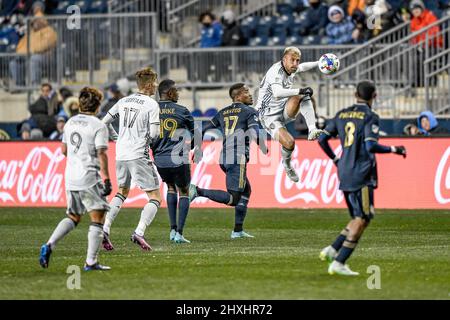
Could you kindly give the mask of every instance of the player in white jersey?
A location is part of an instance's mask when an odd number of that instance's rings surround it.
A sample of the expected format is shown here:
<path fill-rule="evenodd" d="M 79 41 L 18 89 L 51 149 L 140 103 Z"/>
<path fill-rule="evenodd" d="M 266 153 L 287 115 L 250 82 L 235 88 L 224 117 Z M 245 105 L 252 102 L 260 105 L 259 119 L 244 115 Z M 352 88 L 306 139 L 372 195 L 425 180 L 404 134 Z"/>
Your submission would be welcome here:
<path fill-rule="evenodd" d="M 313 104 L 311 98 L 313 91 L 310 87 L 299 89 L 293 89 L 292 87 L 297 73 L 307 71 L 318 66 L 318 62 L 300 63 L 301 53 L 299 49 L 295 47 L 288 47 L 284 51 L 282 60 L 274 64 L 267 72 L 260 85 L 257 104 L 256 108 L 258 109 L 260 121 L 262 125 L 269 134 L 282 145 L 282 161 L 287 175 L 293 182 L 298 182 L 299 178 L 295 171 L 291 165 L 291 157 L 295 147 L 295 140 L 287 130 L 285 124 L 291 121 L 294 121 L 299 112 L 304 116 L 309 130 L 308 140 L 313 140 L 318 138 L 322 131 L 316 128 L 316 119 Z"/>
<path fill-rule="evenodd" d="M 111 225 L 118 214 L 123 203 L 126 199 L 130 190 L 132 178 L 140 189 L 146 192 L 149 201 L 144 207 L 141 213 L 140 222 L 131 237 L 132 241 L 137 244 L 144 250 L 153 250 L 144 237 L 145 230 L 152 222 L 160 205 L 159 179 L 150 159 L 149 154 L 149 148 L 153 140 L 158 138 L 160 132 L 159 111 L 159 104 L 151 96 L 155 93 L 157 85 L 157 74 L 149 67 L 136 73 L 139 92 L 123 98 L 111 108 L 103 119 L 104 123 L 110 126 L 110 132 L 115 133 L 110 124 L 114 119 L 119 118 L 119 134 L 112 139 L 117 139 L 116 146 L 116 170 L 119 190 L 110 203 L 111 208 L 106 217 L 104 228 L 104 238 L 103 245 L 106 250 L 113 250 L 114 248 L 109 238 Z"/>
<path fill-rule="evenodd" d="M 100 265 L 97 259 L 103 236 L 103 224 L 105 212 L 110 209 L 105 197 L 111 193 L 111 184 L 109 179 L 107 151 L 108 143 L 108 128 L 96 117 L 103 95 L 96 89 L 87 87 L 81 90 L 79 98 L 80 106 L 80 113 L 69 119 L 64 128 L 62 144 L 62 153 L 67 156 L 65 179 L 67 203 L 67 216 L 59 223 L 47 243 L 41 246 L 40 263 L 43 268 L 48 268 L 50 256 L 58 241 L 64 237 L 77 226 L 83 214 L 89 213 L 92 221 L 88 233 L 88 246 L 86 263 L 84 267 L 84 271 L 97 270 L 109 270 L 109 267 Z M 104 185 L 101 181 L 100 171 L 105 180 Z"/>

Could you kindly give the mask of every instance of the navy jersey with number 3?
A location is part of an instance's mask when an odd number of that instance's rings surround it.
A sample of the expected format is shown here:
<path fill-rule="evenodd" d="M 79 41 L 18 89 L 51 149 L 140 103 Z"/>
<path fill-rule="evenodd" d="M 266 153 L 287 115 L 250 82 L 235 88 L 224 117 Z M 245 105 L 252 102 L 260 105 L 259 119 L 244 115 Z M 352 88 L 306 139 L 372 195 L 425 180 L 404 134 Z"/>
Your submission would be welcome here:
<path fill-rule="evenodd" d="M 342 147 L 342 154 L 338 163 L 338 173 L 340 181 L 340 189 L 344 191 L 353 191 L 358 190 L 365 186 L 371 186 L 376 187 L 377 183 L 376 162 L 375 155 L 366 150 L 365 142 L 369 140 L 378 141 L 379 133 L 379 116 L 366 104 L 356 104 L 348 108 L 339 111 L 334 118 L 330 120 L 325 129 L 325 133 L 333 137 L 339 136 Z"/>

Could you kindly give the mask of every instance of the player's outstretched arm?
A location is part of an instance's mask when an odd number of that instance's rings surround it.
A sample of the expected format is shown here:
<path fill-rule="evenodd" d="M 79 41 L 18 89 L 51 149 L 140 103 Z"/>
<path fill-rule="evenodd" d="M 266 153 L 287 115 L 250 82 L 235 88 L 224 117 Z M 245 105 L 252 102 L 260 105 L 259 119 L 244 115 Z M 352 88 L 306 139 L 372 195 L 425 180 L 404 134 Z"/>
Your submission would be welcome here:
<path fill-rule="evenodd" d="M 403 146 L 387 146 L 379 144 L 377 141 L 371 140 L 366 140 L 365 144 L 366 148 L 367 151 L 371 153 L 394 153 L 400 155 L 401 155 L 405 158 L 407 154 L 406 152 L 406 148 Z"/>
<path fill-rule="evenodd" d="M 321 148 L 326 154 L 329 158 L 333 160 L 333 162 L 337 164 L 337 163 L 339 160 L 339 159 L 335 153 L 334 153 L 329 144 L 329 140 L 331 139 L 331 136 L 325 133 L 322 133 L 319 138 L 318 141 Z"/>
<path fill-rule="evenodd" d="M 302 63 L 298 66 L 297 71 L 298 72 L 303 72 L 308 71 L 310 70 L 318 67 L 318 61 L 313 61 L 315 62 L 308 62 Z"/>

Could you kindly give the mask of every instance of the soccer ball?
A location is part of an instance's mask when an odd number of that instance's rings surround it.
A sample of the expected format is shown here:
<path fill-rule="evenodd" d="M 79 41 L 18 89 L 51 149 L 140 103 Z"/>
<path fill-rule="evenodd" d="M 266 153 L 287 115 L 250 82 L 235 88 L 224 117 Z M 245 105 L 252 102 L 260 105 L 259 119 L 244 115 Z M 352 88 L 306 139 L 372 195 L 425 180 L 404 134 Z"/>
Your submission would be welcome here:
<path fill-rule="evenodd" d="M 338 58 L 335 54 L 330 53 L 326 53 L 320 57 L 318 66 L 320 71 L 325 74 L 329 75 L 334 73 L 338 71 L 339 70 L 340 62 Z"/>

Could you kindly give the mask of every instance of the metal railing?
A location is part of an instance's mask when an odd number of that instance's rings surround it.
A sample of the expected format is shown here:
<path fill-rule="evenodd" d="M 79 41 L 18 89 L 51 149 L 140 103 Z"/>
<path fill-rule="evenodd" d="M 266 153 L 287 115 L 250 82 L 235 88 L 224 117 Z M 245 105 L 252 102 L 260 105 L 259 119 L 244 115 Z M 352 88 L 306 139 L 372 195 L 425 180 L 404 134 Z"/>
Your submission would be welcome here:
<path fill-rule="evenodd" d="M 328 79 L 326 87 L 327 91 L 332 92 L 335 88 L 342 87 L 354 88 L 357 82 L 363 79 L 370 79 L 376 82 L 379 88 L 377 107 L 380 113 L 395 117 L 402 115 L 414 114 L 427 109 L 439 114 L 449 109 L 450 103 L 450 81 L 448 75 L 450 71 L 449 47 L 450 32 L 449 28 L 450 16 L 447 16 L 419 31 L 408 35 L 393 43 L 375 47 L 372 53 L 365 56 L 353 63 L 346 64 L 339 72 Z M 331 113 L 350 104 L 353 99 L 346 94 L 341 96 L 337 94 L 328 96 L 327 108 Z M 429 30 L 438 26 L 440 30 L 431 40 Z M 413 40 L 422 35 L 426 37 L 419 42 Z M 436 39 L 440 39 L 441 45 L 436 45 Z M 352 53 L 352 54 L 365 50 L 360 48 Z M 348 51 L 347 56 L 351 56 L 352 52 Z M 365 48 L 374 46 L 370 44 Z"/>
<path fill-rule="evenodd" d="M 38 54 L 29 49 L 27 54 L 0 54 L 0 77 L 5 85 L 11 90 L 35 90 L 44 81 L 75 87 L 87 85 L 104 85 L 126 76 L 138 68 L 153 63 L 153 51 L 156 47 L 158 34 L 156 14 L 152 13 L 123 13 L 119 14 L 103 14 L 81 15 L 78 25 L 71 25 L 68 20 L 68 16 L 55 16 L 45 17 L 48 23 L 57 35 L 57 41 L 54 47 Z M 31 24 L 36 20 L 30 17 L 27 21 L 27 30 L 31 30 Z M 28 43 L 30 43 L 30 34 L 28 31 L 25 36 Z M 31 39 L 31 47 L 36 39 Z"/>
<path fill-rule="evenodd" d="M 198 21 L 199 14 L 206 11 L 211 11 L 216 14 L 218 19 L 225 10 L 230 9 L 235 13 L 238 21 L 239 21 L 250 15 L 258 15 L 263 16 L 270 15 L 274 15 L 276 11 L 276 0 L 190 0 L 184 1 L 178 0 L 170 1 L 170 8 L 167 12 L 167 17 L 169 29 L 173 37 L 171 47 L 183 47 L 196 45 L 199 42 L 201 30 Z"/>

